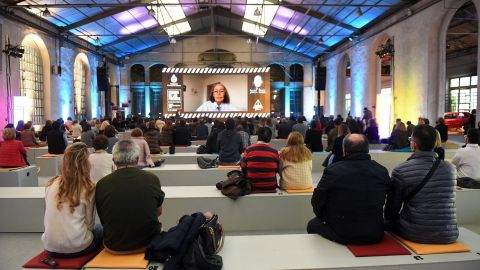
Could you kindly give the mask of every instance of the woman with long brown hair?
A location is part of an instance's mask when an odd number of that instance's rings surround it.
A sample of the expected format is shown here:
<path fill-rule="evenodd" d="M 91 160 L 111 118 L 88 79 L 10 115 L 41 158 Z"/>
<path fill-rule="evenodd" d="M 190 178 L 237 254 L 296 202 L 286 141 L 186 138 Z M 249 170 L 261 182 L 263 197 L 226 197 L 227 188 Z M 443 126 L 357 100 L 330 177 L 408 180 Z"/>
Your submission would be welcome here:
<path fill-rule="evenodd" d="M 282 148 L 280 152 L 281 167 L 280 172 L 281 177 L 280 182 L 281 189 L 307 189 L 313 187 L 312 178 L 312 155 L 309 149 L 305 146 L 303 136 L 298 132 L 295 131 L 290 133 L 287 139 L 287 147 Z"/>
<path fill-rule="evenodd" d="M 50 180 L 46 188 L 45 196 L 46 206 L 44 219 L 45 231 L 42 236 L 42 240 L 45 250 L 53 257 L 78 257 L 93 251 L 97 249 L 102 243 L 102 235 L 103 231 L 100 225 L 94 227 L 95 221 L 95 207 L 94 202 L 95 186 L 90 177 L 90 164 L 88 160 L 89 154 L 87 147 L 84 143 L 78 142 L 69 146 L 65 151 L 61 167 L 61 175 Z"/>

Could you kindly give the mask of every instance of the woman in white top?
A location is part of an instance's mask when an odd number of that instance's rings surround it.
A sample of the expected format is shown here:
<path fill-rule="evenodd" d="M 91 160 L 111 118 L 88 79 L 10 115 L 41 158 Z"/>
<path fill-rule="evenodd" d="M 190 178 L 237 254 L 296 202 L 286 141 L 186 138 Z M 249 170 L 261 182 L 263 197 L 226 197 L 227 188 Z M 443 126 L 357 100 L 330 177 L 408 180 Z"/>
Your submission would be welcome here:
<path fill-rule="evenodd" d="M 97 249 L 102 243 L 102 228 L 100 224 L 94 227 L 95 221 L 95 207 L 94 202 L 95 185 L 90 178 L 90 164 L 88 160 L 89 153 L 86 144 L 78 142 L 69 146 L 65 151 L 61 168 L 61 175 L 50 180 L 47 186 L 45 195 L 46 205 L 44 220 L 45 231 L 41 238 L 43 245 L 45 249 L 51 257 L 76 257 L 84 255 Z"/>
<path fill-rule="evenodd" d="M 76 121 L 73 121 L 73 124 L 71 128 L 72 136 L 74 138 L 79 138 L 77 137 L 81 136 L 82 131 L 82 127 L 81 126 L 78 122 L 78 121 L 74 120 Z"/>
<path fill-rule="evenodd" d="M 112 154 L 107 153 L 106 149 L 107 149 L 109 143 L 108 138 L 104 135 L 98 135 L 93 142 L 94 151 L 88 158 L 91 166 L 90 175 L 91 179 L 96 183 L 105 176 L 110 174 L 115 171 L 116 168 L 113 162 Z"/>
<path fill-rule="evenodd" d="M 295 131 L 290 133 L 287 139 L 287 147 L 282 148 L 279 154 L 281 162 L 280 174 L 281 176 L 280 185 L 282 189 L 307 189 L 313 187 L 312 176 L 312 155 L 309 149 L 305 146 L 303 137 L 299 132 Z"/>
<path fill-rule="evenodd" d="M 213 90 L 210 94 L 209 100 L 202 104 L 196 111 L 199 112 L 205 111 L 212 112 L 223 112 L 238 111 L 238 108 L 232 104 L 230 104 L 230 98 L 228 92 L 226 88 L 223 84 L 218 82 L 214 86 Z"/>

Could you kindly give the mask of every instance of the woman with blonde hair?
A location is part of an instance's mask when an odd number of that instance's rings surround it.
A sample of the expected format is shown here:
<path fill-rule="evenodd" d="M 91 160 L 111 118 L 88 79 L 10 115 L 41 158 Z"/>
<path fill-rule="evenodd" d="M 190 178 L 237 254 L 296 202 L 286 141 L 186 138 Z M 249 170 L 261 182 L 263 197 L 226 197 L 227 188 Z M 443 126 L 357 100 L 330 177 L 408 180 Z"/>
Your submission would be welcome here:
<path fill-rule="evenodd" d="M 281 162 L 280 173 L 281 177 L 280 182 L 281 189 L 307 189 L 313 187 L 312 178 L 312 155 L 309 149 L 305 146 L 303 136 L 298 132 L 295 131 L 290 133 L 287 139 L 287 147 L 282 148 L 279 155 Z"/>
<path fill-rule="evenodd" d="M 94 197 L 95 191 L 95 186 L 90 177 L 90 164 L 88 160 L 89 154 L 87 147 L 84 143 L 78 142 L 69 146 L 65 151 L 61 167 L 61 175 L 50 180 L 46 188 L 45 196 L 46 206 L 44 221 L 45 231 L 41 238 L 44 247 L 50 256 L 55 257 L 62 257 L 66 258 L 82 256 L 95 250 L 102 245 L 102 236 L 103 230 L 100 224 L 94 227 L 95 221 L 95 201 Z"/>

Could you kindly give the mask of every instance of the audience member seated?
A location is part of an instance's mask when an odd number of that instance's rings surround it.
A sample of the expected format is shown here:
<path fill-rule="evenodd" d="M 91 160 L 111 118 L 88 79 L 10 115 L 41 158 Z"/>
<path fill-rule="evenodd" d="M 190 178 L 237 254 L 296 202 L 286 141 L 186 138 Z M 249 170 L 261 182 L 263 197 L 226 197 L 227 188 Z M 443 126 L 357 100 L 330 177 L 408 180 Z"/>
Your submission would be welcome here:
<path fill-rule="evenodd" d="M 381 241 L 384 235 L 383 209 L 390 179 L 386 168 L 372 160 L 368 153 L 369 147 L 366 137 L 360 134 L 348 134 L 344 140 L 344 160 L 326 168 L 320 181 L 312 196 L 311 203 L 316 217 L 309 222 L 307 228 L 308 233 L 317 233 L 330 240 L 343 244 L 371 244 Z"/>
<path fill-rule="evenodd" d="M 26 155 L 27 151 L 23 145 L 22 142 L 15 139 L 16 133 L 15 129 L 11 128 L 4 128 L 2 132 L 3 138 L 4 141 L 0 144 L 0 167 L 21 167 L 27 165 L 26 159 Z"/>
<path fill-rule="evenodd" d="M 312 123 L 311 128 L 307 130 L 305 139 L 305 143 L 308 148 L 313 152 L 323 152 L 322 133 L 322 129 L 318 127 L 322 125 L 321 124 L 320 121 L 312 121 Z"/>
<path fill-rule="evenodd" d="M 44 248 L 51 257 L 78 257 L 89 253 L 99 248 L 102 244 L 102 229 L 100 225 L 95 226 L 95 186 L 90 177 L 90 165 L 88 159 L 89 153 L 87 147 L 84 143 L 79 142 L 71 145 L 66 149 L 61 168 L 61 175 L 54 178 L 48 182 L 45 193 L 45 213 L 44 220 L 45 230 L 41 238 Z"/>
<path fill-rule="evenodd" d="M 207 154 L 218 153 L 218 146 L 217 144 L 218 134 L 222 132 L 225 128 L 225 124 L 217 120 L 216 119 L 212 128 L 211 132 L 207 138 L 206 145 L 206 150 Z"/>
<path fill-rule="evenodd" d="M 205 120 L 203 119 L 201 119 L 199 124 L 196 127 L 196 139 L 199 140 L 205 140 L 208 136 L 208 128 L 206 124 L 205 126 Z"/>
<path fill-rule="evenodd" d="M 148 122 L 147 128 L 144 134 L 145 140 L 146 140 L 150 150 L 151 155 L 152 154 L 158 154 L 162 153 L 162 151 L 160 145 L 161 144 L 160 137 L 160 132 L 156 125 L 154 120 L 152 120 Z"/>
<path fill-rule="evenodd" d="M 219 133 L 217 141 L 217 147 L 219 155 L 219 164 L 238 164 L 241 158 L 241 154 L 244 149 L 242 138 L 234 129 L 235 125 L 235 121 L 231 118 L 228 118 L 225 122 L 226 129 Z"/>
<path fill-rule="evenodd" d="M 19 120 L 17 123 L 16 129 L 18 132 L 22 132 L 25 128 L 24 127 L 25 124 L 23 120 Z"/>
<path fill-rule="evenodd" d="M 379 133 L 378 128 L 378 126 L 376 122 L 376 119 L 372 118 L 368 120 L 367 127 L 364 133 L 369 142 L 369 144 L 376 144 L 380 143 Z"/>
<path fill-rule="evenodd" d="M 248 147 L 244 152 L 241 161 L 241 166 L 243 174 L 251 183 L 252 189 L 252 193 L 275 193 L 277 186 L 277 174 L 279 171 L 279 161 L 280 163 L 279 155 L 276 149 L 268 145 L 272 137 L 271 130 L 267 127 L 262 127 L 257 131 L 258 135 L 258 142 Z"/>
<path fill-rule="evenodd" d="M 313 185 L 312 180 L 312 155 L 309 149 L 304 144 L 303 136 L 298 132 L 295 131 L 290 133 L 287 140 L 287 146 L 281 149 L 279 154 L 281 162 L 280 163 L 280 187 L 283 189 L 305 189 L 312 188 Z"/>
<path fill-rule="evenodd" d="M 160 139 L 162 147 L 163 146 L 169 146 L 173 145 L 173 134 L 174 128 L 171 120 L 170 119 L 166 119 L 168 120 L 165 120 L 165 125 L 162 129 Z"/>
<path fill-rule="evenodd" d="M 277 136 L 277 132 L 275 122 L 274 124 L 275 119 L 271 117 L 269 117 L 266 119 L 265 126 L 270 128 L 272 132 L 272 138 L 276 138 Z"/>
<path fill-rule="evenodd" d="M 55 121 L 52 126 L 52 130 L 48 132 L 47 136 L 48 152 L 50 154 L 63 154 L 67 145 L 68 145 L 67 137 L 65 132 L 61 130 L 61 124 L 59 121 Z"/>
<path fill-rule="evenodd" d="M 457 174 L 457 178 L 471 178 L 475 180 L 480 180 L 480 158 L 479 135 L 479 130 L 474 128 L 470 128 L 467 133 L 465 140 L 466 146 L 463 148 L 459 148 L 456 153 L 451 162 L 456 166 Z"/>
<path fill-rule="evenodd" d="M 115 166 L 112 159 L 112 154 L 106 152 L 108 145 L 108 138 L 103 135 L 99 135 L 94 139 L 93 144 L 94 151 L 89 157 L 89 161 L 91 166 L 90 175 L 91 178 L 95 183 L 105 176 L 115 171 Z"/>
<path fill-rule="evenodd" d="M 89 123 L 85 122 L 84 123 L 82 129 L 81 136 L 80 140 L 87 145 L 88 148 L 93 147 L 93 142 L 95 138 L 95 132 L 91 129 L 91 125 Z M 74 128 L 75 130 L 75 127 Z"/>
<path fill-rule="evenodd" d="M 39 135 L 39 140 L 43 142 L 46 142 L 47 138 L 47 135 L 50 130 L 52 130 L 52 123 L 54 123 L 50 120 L 47 120 Z"/>
<path fill-rule="evenodd" d="M 139 148 L 138 160 L 138 164 L 137 165 L 141 167 L 153 167 L 155 166 L 151 157 L 149 148 L 148 144 L 143 136 L 143 132 L 140 128 L 136 128 L 132 130 L 131 135 L 131 139 Z"/>
<path fill-rule="evenodd" d="M 246 124 L 245 122 L 245 125 L 239 124 L 237 126 L 235 130 L 240 136 L 242 140 L 243 148 L 244 149 L 251 145 L 250 135 L 245 131 Z"/>
<path fill-rule="evenodd" d="M 71 133 L 72 137 L 76 139 L 82 135 L 83 127 L 81 126 L 77 120 L 74 120 L 71 127 Z"/>
<path fill-rule="evenodd" d="M 434 152 L 437 153 L 439 159 L 444 160 L 445 158 L 445 150 L 442 146 L 441 136 L 438 130 L 436 130 L 436 139 L 435 143 Z"/>
<path fill-rule="evenodd" d="M 165 121 L 164 121 L 161 119 L 156 119 L 155 124 L 157 128 L 160 131 L 158 132 L 162 132 L 162 130 L 165 125 Z"/>
<path fill-rule="evenodd" d="M 437 121 L 436 124 L 435 129 L 438 130 L 441 136 L 441 142 L 446 142 L 448 139 L 448 127 L 445 123 L 445 122 L 444 118 L 440 117 Z"/>
<path fill-rule="evenodd" d="M 190 131 L 186 125 L 186 121 L 183 119 L 181 119 L 178 126 L 176 126 L 173 132 L 173 141 L 174 145 L 189 146 L 191 145 L 191 135 Z"/>
<path fill-rule="evenodd" d="M 109 252 L 116 253 L 130 253 L 143 252 L 146 246 L 148 246 L 152 238 L 161 232 L 161 224 L 158 219 L 162 212 L 162 205 L 165 195 L 160 186 L 160 181 L 155 175 L 136 167 L 138 162 L 140 148 L 130 140 L 121 140 L 113 147 L 113 160 L 117 168 L 115 172 L 103 178 L 97 183 L 95 199 L 97 207 L 98 215 L 104 228 L 104 245 Z"/>
<path fill-rule="evenodd" d="M 286 119 L 284 118 L 283 117 L 280 121 L 280 123 L 278 126 L 278 138 L 281 139 L 287 139 L 288 137 L 288 136 L 292 130 L 292 126 L 288 124 Z"/>
<path fill-rule="evenodd" d="M 414 130 L 415 125 L 412 124 L 411 121 L 407 121 L 407 133 L 409 137 L 411 137 L 413 133 L 413 128 Z"/>
<path fill-rule="evenodd" d="M 457 226 L 455 202 L 455 186 L 456 182 L 454 166 L 445 161 L 439 160 L 438 168 L 433 168 L 437 160 L 436 155 L 433 151 L 437 134 L 434 128 L 425 124 L 415 126 L 412 136 L 411 147 L 414 152 L 410 158 L 396 167 L 392 173 L 392 184 L 387 199 L 385 210 L 385 218 L 389 224 L 389 228 L 408 240 L 420 243 L 431 244 L 445 244 L 455 242 L 459 234 Z M 432 169 L 435 169 L 429 181 L 416 194 L 410 195 L 422 182 Z"/>
<path fill-rule="evenodd" d="M 409 146 L 408 135 L 406 127 L 404 123 L 402 122 L 397 122 L 396 126 L 393 131 L 392 130 L 391 136 L 389 139 L 389 149 L 400 149 L 405 148 Z M 433 138 L 436 139 L 435 135 Z"/>
<path fill-rule="evenodd" d="M 300 133 L 301 134 L 304 139 L 306 135 L 306 132 L 308 128 L 305 122 L 305 118 L 303 116 L 299 116 L 297 120 L 297 123 L 292 127 L 292 131 L 296 131 Z"/>
<path fill-rule="evenodd" d="M 108 139 L 108 146 L 106 151 L 111 154 L 112 152 L 113 147 L 119 140 L 120 139 L 116 138 L 116 131 L 114 126 L 110 125 L 106 127 L 105 126 L 104 134 Z"/>
<path fill-rule="evenodd" d="M 327 134 L 327 147 L 325 150 L 328 152 L 332 151 L 335 140 L 338 135 L 338 129 L 339 127 L 342 123 L 342 119 L 337 117 L 333 122 L 334 126 L 334 128 L 330 129 L 330 130 Z"/>
<path fill-rule="evenodd" d="M 38 142 L 36 141 L 35 132 L 30 128 L 32 128 L 30 123 L 26 123 L 24 126 L 24 130 L 22 131 L 21 132 L 20 139 L 21 137 L 21 142 L 23 143 L 24 147 L 33 147 L 38 145 Z"/>
<path fill-rule="evenodd" d="M 342 123 L 338 128 L 338 134 L 336 138 L 335 139 L 334 144 L 332 150 L 333 156 L 332 163 L 335 163 L 340 161 L 343 160 L 344 151 L 343 150 L 343 141 L 346 135 L 350 134 L 350 131 L 346 123 Z"/>

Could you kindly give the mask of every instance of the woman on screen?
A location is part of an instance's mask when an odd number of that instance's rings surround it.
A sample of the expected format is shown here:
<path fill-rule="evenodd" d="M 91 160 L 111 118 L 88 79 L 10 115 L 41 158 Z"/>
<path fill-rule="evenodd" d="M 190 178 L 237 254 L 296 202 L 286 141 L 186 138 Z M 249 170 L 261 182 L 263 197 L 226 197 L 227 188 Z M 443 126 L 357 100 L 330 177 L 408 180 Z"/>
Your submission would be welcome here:
<path fill-rule="evenodd" d="M 215 83 L 213 90 L 210 94 L 210 99 L 201 105 L 196 111 L 201 112 L 205 111 L 212 112 L 221 112 L 238 111 L 238 108 L 232 104 L 230 104 L 230 98 L 227 90 L 225 86 L 221 83 Z"/>

